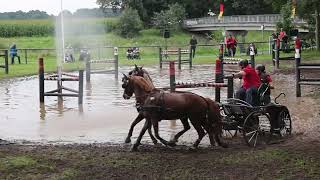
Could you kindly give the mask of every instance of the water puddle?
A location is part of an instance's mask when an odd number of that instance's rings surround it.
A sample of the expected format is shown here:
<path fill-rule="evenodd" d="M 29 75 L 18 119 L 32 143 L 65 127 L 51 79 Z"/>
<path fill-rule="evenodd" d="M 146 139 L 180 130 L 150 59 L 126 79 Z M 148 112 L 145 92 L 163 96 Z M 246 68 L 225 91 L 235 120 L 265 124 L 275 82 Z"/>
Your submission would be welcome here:
<path fill-rule="evenodd" d="M 123 143 L 131 123 L 137 115 L 134 105 L 134 99 L 126 100 L 122 98 L 121 78 L 115 80 L 113 75 L 91 75 L 91 83 L 84 83 L 84 100 L 82 106 L 78 106 L 78 102 L 77 98 L 64 98 L 63 102 L 58 102 L 57 97 L 45 97 L 45 105 L 40 105 L 39 100 L 38 80 L 37 76 L 21 78 L 16 78 L 0 81 L 0 108 L 2 113 L 0 115 L 0 138 L 8 140 L 22 140 L 46 143 L 54 142 L 71 143 Z M 281 103 L 288 106 L 292 115 L 294 128 L 295 132 L 304 132 L 316 123 L 315 118 L 319 118 L 319 106 L 315 100 L 311 97 L 295 98 L 294 75 L 277 75 L 273 77 L 276 89 L 271 93 L 276 94 L 283 92 L 287 93 L 287 98 L 281 98 Z M 177 72 L 177 81 L 200 82 L 213 81 L 214 77 L 213 73 L 214 67 L 209 65 L 204 65 L 200 66 L 196 66 L 191 70 L 187 69 Z M 155 66 L 153 67 L 146 67 L 150 74 L 156 87 L 167 87 L 169 83 L 168 69 L 161 70 Z M 160 121 L 160 135 L 166 139 L 170 139 L 172 135 L 183 129 L 180 122 L 172 123 L 168 121 Z M 195 130 L 190 130 L 179 140 L 187 144 L 192 143 L 197 137 Z M 197 88 L 192 91 L 206 97 L 214 98 L 214 89 L 210 88 Z M 46 82 L 45 87 L 47 92 L 56 88 L 56 82 Z M 133 141 L 137 136 L 144 123 L 142 122 L 136 126 L 133 136 Z M 78 85 L 74 82 L 63 83 L 67 87 L 76 89 Z M 119 72 L 127 73 L 133 67 L 121 67 Z M 142 142 L 152 142 L 146 133 Z M 226 97 L 226 91 L 223 89 L 221 97 Z M 235 85 L 239 86 L 239 81 L 235 80 Z M 203 143 L 208 143 L 208 139 L 204 139 Z"/>

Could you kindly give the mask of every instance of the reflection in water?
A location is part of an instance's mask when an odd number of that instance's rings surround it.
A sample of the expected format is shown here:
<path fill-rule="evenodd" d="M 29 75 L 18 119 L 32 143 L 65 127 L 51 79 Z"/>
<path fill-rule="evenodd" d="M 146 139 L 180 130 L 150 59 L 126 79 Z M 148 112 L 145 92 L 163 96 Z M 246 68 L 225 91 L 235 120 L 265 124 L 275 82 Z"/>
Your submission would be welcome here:
<path fill-rule="evenodd" d="M 44 103 L 40 103 L 40 112 L 39 110 L 40 114 L 40 118 L 41 120 L 45 120 L 46 114 L 45 104 Z"/>
<path fill-rule="evenodd" d="M 89 83 L 84 82 L 84 98 L 83 105 L 79 107 L 77 98 L 68 97 L 64 97 L 63 101 L 59 101 L 56 97 L 46 97 L 45 104 L 39 104 L 38 85 L 38 80 L 36 76 L 25 78 L 18 78 L 0 81 L 0 108 L 4 113 L 0 113 L 0 138 L 5 139 L 23 139 L 32 141 L 51 142 L 78 142 L 82 143 L 103 142 L 119 143 L 123 141 L 129 129 L 131 123 L 137 115 L 134 105 L 134 97 L 127 101 L 122 98 L 123 89 L 121 87 L 121 80 L 114 80 L 114 75 L 92 75 L 91 82 Z M 187 69 L 180 72 L 177 69 L 177 81 L 192 82 L 214 81 L 213 66 L 194 66 L 191 70 Z M 294 126 L 298 124 L 297 120 L 301 117 L 313 119 L 312 113 L 302 113 L 301 116 L 296 114 L 301 106 L 306 107 L 306 103 L 302 99 L 298 99 L 292 96 L 287 96 L 281 103 L 289 106 L 291 112 L 294 120 Z M 285 92 L 288 94 L 294 94 L 294 82 L 293 76 L 287 75 L 281 75 L 274 79 L 273 85 L 277 88 L 271 93 L 275 95 L 279 92 Z M 179 120 L 177 121 L 160 121 L 160 136 L 168 140 L 175 134 L 184 128 Z M 150 74 L 156 87 L 163 87 L 169 85 L 169 70 L 146 67 Z M 192 91 L 206 97 L 214 98 L 214 88 L 197 88 L 195 89 L 182 89 L 185 91 Z M 191 143 L 198 137 L 193 127 L 178 140 L 187 143 Z M 142 122 L 135 127 L 132 141 L 137 137 L 144 123 Z M 56 82 L 48 82 L 45 89 L 53 89 L 57 86 Z M 309 98 L 308 103 L 312 104 L 313 112 L 319 112 L 316 105 Z M 64 82 L 66 87 L 76 88 L 77 84 L 70 82 Z M 120 68 L 120 72 L 129 72 L 133 67 Z M 151 143 L 150 138 L 146 135 L 142 141 Z M 221 97 L 226 97 L 226 91 L 223 90 Z M 238 80 L 234 83 L 239 85 Z M 288 86 L 283 86 L 283 84 L 288 84 Z M 299 126 L 302 127 L 310 127 L 308 126 Z M 299 129 L 294 127 L 294 130 Z"/>
<path fill-rule="evenodd" d="M 87 97 L 90 97 L 92 93 L 92 84 L 89 82 L 87 82 L 85 86 L 86 94 Z"/>
<path fill-rule="evenodd" d="M 58 96 L 57 101 L 57 110 L 60 117 L 64 116 L 63 115 L 64 107 L 63 101 L 64 101 L 62 97 L 63 96 Z"/>

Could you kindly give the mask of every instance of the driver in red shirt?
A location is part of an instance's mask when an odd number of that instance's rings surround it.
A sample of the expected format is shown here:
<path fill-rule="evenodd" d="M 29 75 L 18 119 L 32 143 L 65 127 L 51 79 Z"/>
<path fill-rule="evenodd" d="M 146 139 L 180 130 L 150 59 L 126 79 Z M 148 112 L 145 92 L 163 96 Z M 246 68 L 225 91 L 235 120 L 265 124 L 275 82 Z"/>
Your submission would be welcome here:
<path fill-rule="evenodd" d="M 243 84 L 236 93 L 236 98 L 240 99 L 244 101 L 245 101 L 253 106 L 254 106 L 258 105 L 259 99 L 257 96 L 257 92 L 260 85 L 261 84 L 259 76 L 255 70 L 255 69 L 250 66 L 248 62 L 248 60 L 241 60 L 239 63 L 239 65 L 241 69 L 241 71 L 233 75 L 234 78 L 242 78 L 243 82 Z"/>

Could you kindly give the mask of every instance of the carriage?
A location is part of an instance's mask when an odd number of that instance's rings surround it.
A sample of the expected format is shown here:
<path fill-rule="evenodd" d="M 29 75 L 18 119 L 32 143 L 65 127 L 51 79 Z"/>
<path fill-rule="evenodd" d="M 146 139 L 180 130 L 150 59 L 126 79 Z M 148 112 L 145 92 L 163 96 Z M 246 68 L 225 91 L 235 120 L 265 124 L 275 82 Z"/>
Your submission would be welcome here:
<path fill-rule="evenodd" d="M 233 98 L 229 99 L 225 102 L 220 105 L 221 109 L 221 113 L 223 117 L 223 128 L 226 134 L 233 137 L 237 135 L 238 132 L 243 134 L 244 139 L 246 143 L 250 146 L 254 147 L 264 142 L 266 143 L 270 143 L 272 139 L 285 137 L 291 134 L 292 128 L 292 124 L 290 115 L 289 111 L 287 107 L 278 103 L 277 104 L 277 99 L 280 95 L 285 94 L 281 93 L 278 97 L 275 98 L 274 102 L 265 105 L 262 101 L 259 106 L 253 106 L 242 100 Z M 260 93 L 260 99 L 263 100 L 263 98 Z"/>
<path fill-rule="evenodd" d="M 226 144 L 225 144 L 219 140 L 222 121 L 222 129 L 228 134 L 235 136 L 238 132 L 242 133 L 247 144 L 254 147 L 263 142 L 264 141 L 268 143 L 275 137 L 285 137 L 291 134 L 292 127 L 290 114 L 287 107 L 278 103 L 277 100 L 281 95 L 286 95 L 282 93 L 274 99 L 274 102 L 270 102 L 270 94 L 269 96 L 270 85 L 266 83 L 262 83 L 258 90 L 257 96 L 258 106 L 253 106 L 246 102 L 238 99 L 230 98 L 226 100 L 226 102 L 218 104 L 208 98 L 199 97 L 202 103 L 204 99 L 207 103 L 207 113 L 206 117 L 208 121 L 197 121 L 192 122 L 193 126 L 198 129 L 198 138 L 193 147 L 197 147 L 204 135 L 201 131 L 203 131 L 202 126 L 208 133 L 208 129 L 212 135 L 209 135 L 211 145 L 213 145 L 215 141 L 222 147 L 226 147 Z M 134 85 L 130 85 L 129 81 L 135 82 L 124 74 L 122 87 L 125 89 L 123 96 L 126 100 L 132 96 L 134 87 L 138 89 L 135 93 L 139 93 L 138 97 L 136 94 L 137 109 L 142 107 L 143 112 L 153 113 L 158 113 L 157 115 L 151 117 L 163 117 L 163 112 L 172 113 L 176 112 L 172 108 L 168 108 L 163 106 L 164 99 L 163 92 L 158 89 L 157 91 L 160 98 L 156 98 L 154 93 L 150 98 L 148 106 L 145 100 L 143 100 L 144 104 L 142 106 L 138 99 L 145 98 L 149 98 L 149 95 L 141 94 L 142 86 L 138 88 L 138 84 Z M 158 134 L 158 124 L 157 127 L 156 136 L 164 145 L 175 145 L 179 137 L 189 129 L 188 118 L 180 112 L 181 117 L 173 119 L 180 119 L 185 129 L 174 136 L 174 140 L 169 143 L 160 138 Z M 129 75 L 140 76 L 145 81 L 149 80 L 148 84 L 153 86 L 152 81 L 147 72 L 141 68 L 135 66 L 135 69 L 129 72 Z M 143 113 L 142 115 L 139 110 L 139 115 L 131 125 L 128 135 L 125 142 L 131 142 L 132 132 L 135 125 L 145 118 Z M 156 144 L 156 140 L 151 133 L 151 126 L 147 126 L 145 124 L 144 128 L 133 148 L 134 151 L 140 143 L 142 137 L 147 128 L 149 128 L 149 134 L 154 143 Z M 182 95 L 195 94 L 176 91 L 175 93 Z M 151 103 L 157 101 L 161 102 L 160 105 L 155 105 Z M 196 105 L 196 109 L 200 109 L 200 106 Z M 213 124 L 202 124 L 207 122 L 212 123 Z M 131 91 L 130 96 L 126 91 Z M 223 118 L 218 118 L 220 113 Z M 199 126 L 194 126 L 196 122 Z M 200 117 L 199 115 L 198 115 L 192 117 Z M 214 134 L 215 140 L 212 140 Z M 210 130 L 211 127 L 215 128 Z M 146 85 L 145 87 L 150 87 Z"/>

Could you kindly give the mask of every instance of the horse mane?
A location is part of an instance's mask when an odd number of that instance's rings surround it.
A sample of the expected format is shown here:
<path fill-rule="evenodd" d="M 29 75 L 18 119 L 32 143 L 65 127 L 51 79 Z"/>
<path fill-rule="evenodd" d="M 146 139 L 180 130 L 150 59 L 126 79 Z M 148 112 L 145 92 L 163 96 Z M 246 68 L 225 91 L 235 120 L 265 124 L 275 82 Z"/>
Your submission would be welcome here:
<path fill-rule="evenodd" d="M 144 71 L 143 76 L 144 79 L 148 81 L 148 82 L 152 84 L 153 87 L 153 83 L 151 78 L 149 74 L 147 74 L 149 73 L 143 70 Z"/>
<path fill-rule="evenodd" d="M 140 85 L 141 88 L 147 92 L 150 92 L 155 89 L 154 85 L 147 80 L 142 77 L 138 76 L 131 76 L 130 79 L 132 80 L 139 85 Z"/>

